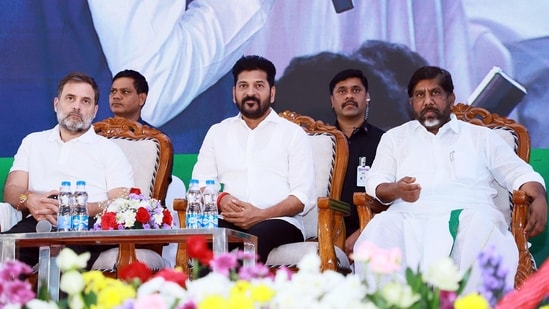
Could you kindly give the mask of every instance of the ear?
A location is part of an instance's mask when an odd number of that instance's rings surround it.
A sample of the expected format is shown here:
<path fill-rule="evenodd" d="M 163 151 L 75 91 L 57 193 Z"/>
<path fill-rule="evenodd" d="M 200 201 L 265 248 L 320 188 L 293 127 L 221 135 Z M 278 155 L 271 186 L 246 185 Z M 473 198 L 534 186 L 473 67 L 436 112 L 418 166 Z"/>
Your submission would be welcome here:
<path fill-rule="evenodd" d="M 276 86 L 272 86 L 270 92 L 271 96 L 270 103 L 273 104 L 275 100 L 276 92 Z"/>
<path fill-rule="evenodd" d="M 331 108 L 334 109 L 334 96 L 332 95 L 330 95 L 330 98 Z"/>
<path fill-rule="evenodd" d="M 233 102 L 235 105 L 236 103 L 236 88 L 233 86 L 232 90 Z"/>
<path fill-rule="evenodd" d="M 58 97 L 55 97 L 54 100 L 53 104 L 54 106 L 54 110 L 57 114 L 57 109 L 59 102 L 59 101 Z"/>
<path fill-rule="evenodd" d="M 98 104 L 95 104 L 94 109 L 94 113 L 93 118 L 94 120 L 96 116 L 98 111 Z"/>
<path fill-rule="evenodd" d="M 453 107 L 455 102 L 456 97 L 454 93 L 453 92 L 449 95 L 448 99 L 451 107 Z"/>
<path fill-rule="evenodd" d="M 138 95 L 140 100 L 139 105 L 141 107 L 143 107 L 146 101 L 147 95 L 147 94 L 143 92 Z"/>

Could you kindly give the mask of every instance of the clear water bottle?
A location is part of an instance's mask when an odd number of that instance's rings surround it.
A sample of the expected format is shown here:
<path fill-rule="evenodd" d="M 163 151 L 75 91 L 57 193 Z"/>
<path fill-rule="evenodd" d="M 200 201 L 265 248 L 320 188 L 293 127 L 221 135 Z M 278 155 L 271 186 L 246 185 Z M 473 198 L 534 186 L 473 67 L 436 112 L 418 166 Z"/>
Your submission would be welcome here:
<path fill-rule="evenodd" d="M 202 228 L 218 228 L 218 217 L 217 198 L 218 194 L 216 189 L 214 180 L 206 180 L 206 187 L 202 193 L 204 208 L 202 218 Z"/>
<path fill-rule="evenodd" d="M 71 183 L 68 181 L 62 181 L 60 189 L 58 198 L 59 206 L 57 218 L 57 231 L 71 231 L 71 214 L 72 200 Z"/>
<path fill-rule="evenodd" d="M 196 228 L 201 228 L 202 210 L 202 194 L 199 185 L 199 181 L 196 179 L 191 179 L 190 181 L 189 188 L 187 194 L 187 199 L 186 222 L 186 227 L 195 229 Z"/>
<path fill-rule="evenodd" d="M 88 231 L 88 219 L 89 217 L 87 208 L 88 194 L 86 190 L 86 185 L 85 181 L 77 181 L 76 185 L 76 189 L 74 193 L 74 209 L 72 215 L 72 229 L 75 231 Z"/>

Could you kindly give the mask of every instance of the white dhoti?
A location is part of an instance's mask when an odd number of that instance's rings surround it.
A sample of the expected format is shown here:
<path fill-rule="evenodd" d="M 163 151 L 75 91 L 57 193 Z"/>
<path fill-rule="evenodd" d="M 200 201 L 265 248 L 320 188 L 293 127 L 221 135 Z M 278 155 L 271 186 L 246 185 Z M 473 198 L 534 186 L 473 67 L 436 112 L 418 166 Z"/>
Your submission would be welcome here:
<path fill-rule="evenodd" d="M 465 272 L 472 266 L 472 273 L 464 292 L 476 290 L 478 286 L 482 284 L 481 275 L 477 261 L 480 252 L 489 246 L 494 246 L 496 253 L 501 255 L 503 265 L 509 272 L 507 278 L 508 286 L 512 287 L 518 263 L 518 251 L 513 236 L 509 231 L 502 215 L 498 210 L 486 207 L 464 209 L 459 215 L 459 222 L 455 239 L 450 231 L 450 212 L 426 213 L 394 211 L 389 210 L 375 216 L 369 223 L 358 239 L 355 245 L 355 250 L 362 241 L 369 241 L 381 248 L 401 248 L 403 256 L 400 278 L 403 280 L 406 267 L 416 270 L 425 271 L 436 261 L 444 257 L 451 256 L 461 272 Z M 355 272 L 362 276 L 367 277 L 365 265 L 355 261 Z"/>

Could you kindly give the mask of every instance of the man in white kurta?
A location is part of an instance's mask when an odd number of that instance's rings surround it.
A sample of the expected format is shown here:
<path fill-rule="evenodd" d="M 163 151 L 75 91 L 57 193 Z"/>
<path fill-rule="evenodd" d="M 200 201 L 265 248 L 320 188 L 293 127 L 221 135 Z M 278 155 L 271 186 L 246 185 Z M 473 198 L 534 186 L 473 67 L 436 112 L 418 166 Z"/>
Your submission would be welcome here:
<path fill-rule="evenodd" d="M 366 185 L 366 192 L 390 206 L 388 210 L 375 216 L 362 233 L 355 248 L 363 241 L 370 241 L 381 247 L 387 248 L 398 247 L 403 250 L 403 266 L 425 270 L 434 262 L 445 256 L 451 256 L 461 271 L 465 271 L 473 265 L 473 271 L 468 287 L 476 288 L 480 277 L 474 266 L 479 253 L 487 246 L 495 246 L 497 253 L 502 255 L 504 265 L 509 271 L 507 282 L 511 287 L 518 264 L 518 250 L 502 213 L 495 206 L 493 200 L 497 192 L 490 184 L 497 182 L 511 191 L 521 189 L 534 198 L 534 205 L 529 214 L 528 232 L 532 235 L 542 232 L 546 224 L 547 204 L 543 179 L 508 146 L 505 141 L 490 129 L 457 120 L 450 111 L 455 99 L 450 73 L 437 67 L 424 67 L 415 72 L 409 84 L 408 92 L 415 119 L 385 133 L 380 142 Z M 357 262 L 356 273 L 364 273 L 364 266 Z"/>

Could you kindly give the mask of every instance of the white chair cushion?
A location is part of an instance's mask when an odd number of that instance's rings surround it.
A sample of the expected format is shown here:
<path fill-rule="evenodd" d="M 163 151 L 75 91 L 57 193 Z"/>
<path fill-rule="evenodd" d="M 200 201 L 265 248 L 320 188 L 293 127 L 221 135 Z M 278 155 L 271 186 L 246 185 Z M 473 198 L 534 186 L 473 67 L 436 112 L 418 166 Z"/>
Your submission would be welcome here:
<path fill-rule="evenodd" d="M 275 267 L 283 265 L 286 266 L 296 266 L 305 255 L 311 252 L 318 254 L 318 242 L 308 241 L 306 242 L 288 244 L 277 247 L 270 252 L 267 260 L 266 265 L 270 267 Z M 350 263 L 346 254 L 342 250 L 337 247 L 335 247 L 339 267 L 345 269 L 350 269 Z"/>
<path fill-rule="evenodd" d="M 169 263 L 163 259 L 160 255 L 155 252 L 151 250 L 145 249 L 136 249 L 136 253 L 137 259 L 148 266 L 151 270 L 157 270 L 165 268 L 169 266 Z M 111 248 L 101 253 L 97 260 L 94 263 L 92 267 L 93 270 L 112 270 L 116 269 L 116 263 L 118 256 L 118 248 Z"/>
<path fill-rule="evenodd" d="M 109 139 L 116 143 L 121 148 L 128 159 L 133 169 L 134 177 L 134 184 L 136 188 L 139 188 L 144 196 L 151 196 L 151 192 L 154 184 L 152 182 L 155 178 L 159 163 L 159 147 L 156 141 L 153 139 L 129 140 L 129 139 L 113 137 Z M 156 160 L 151 160 L 151 158 L 156 158 Z"/>
<path fill-rule="evenodd" d="M 332 136 L 328 134 L 316 134 L 314 135 L 310 135 L 313 153 L 314 155 L 315 179 L 316 183 L 316 193 L 318 197 L 326 197 L 329 193 L 332 175 L 332 170 L 334 162 L 335 148 L 335 143 Z M 318 210 L 315 206 L 304 218 L 304 222 L 306 239 L 313 238 L 317 237 Z"/>
<path fill-rule="evenodd" d="M 495 181 L 491 185 L 497 190 L 497 194 L 493 199 L 496 206 L 503 214 L 506 221 L 509 227 L 511 226 L 512 208 L 513 207 L 511 193 L 504 187 Z M 503 138 L 506 143 L 516 151 L 517 147 L 517 143 L 516 138 L 511 130 L 501 127 L 503 128 L 495 128 L 493 129 L 499 136 Z"/>

